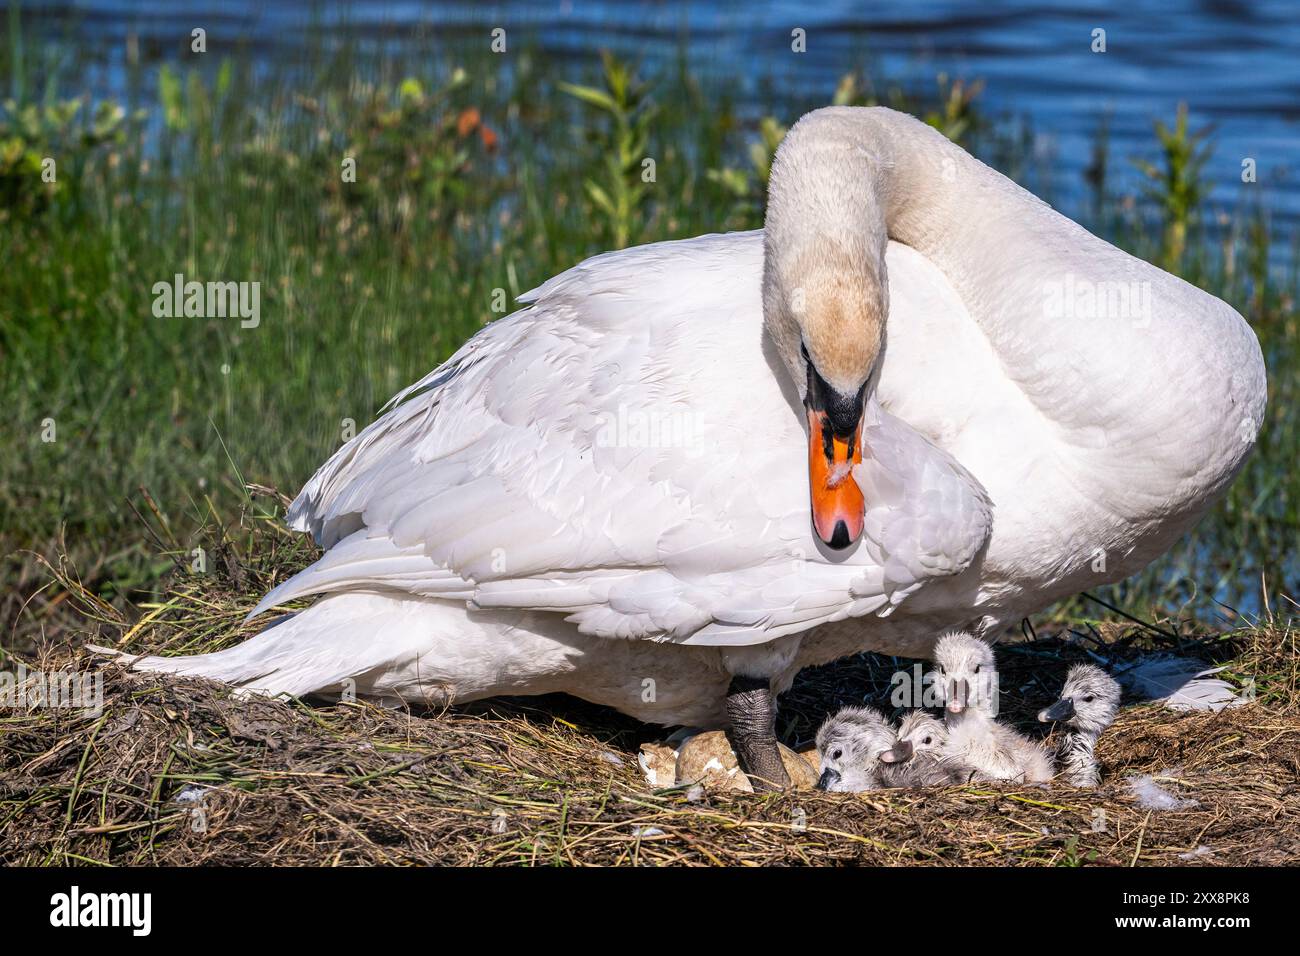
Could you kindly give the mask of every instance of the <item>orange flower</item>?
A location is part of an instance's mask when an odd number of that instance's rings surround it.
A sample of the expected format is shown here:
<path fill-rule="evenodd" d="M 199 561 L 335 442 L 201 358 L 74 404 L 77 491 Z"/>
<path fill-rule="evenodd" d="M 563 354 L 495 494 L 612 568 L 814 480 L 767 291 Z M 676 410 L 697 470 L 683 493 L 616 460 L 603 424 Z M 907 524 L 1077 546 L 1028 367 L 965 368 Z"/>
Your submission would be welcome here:
<path fill-rule="evenodd" d="M 459 116 L 457 122 L 457 132 L 459 137 L 464 138 L 476 129 L 480 124 L 480 114 L 477 109 L 472 107 L 463 111 Z"/>

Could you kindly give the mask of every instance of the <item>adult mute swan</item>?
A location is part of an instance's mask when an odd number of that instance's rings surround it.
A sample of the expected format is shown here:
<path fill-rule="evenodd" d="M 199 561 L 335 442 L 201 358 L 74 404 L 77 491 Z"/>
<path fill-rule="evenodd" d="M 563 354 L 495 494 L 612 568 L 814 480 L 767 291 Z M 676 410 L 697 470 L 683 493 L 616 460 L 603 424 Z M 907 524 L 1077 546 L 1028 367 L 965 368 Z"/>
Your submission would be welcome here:
<path fill-rule="evenodd" d="M 291 506 L 288 522 L 327 549 L 319 561 L 269 592 L 251 614 L 312 594 L 318 601 L 235 648 L 204 656 L 135 659 L 136 668 L 210 677 L 268 694 L 354 691 L 392 700 L 466 701 L 495 695 L 567 692 L 659 724 L 730 725 L 744 770 L 779 785 L 786 782 L 773 731 L 774 702 L 799 669 L 863 650 L 922 657 L 947 627 L 995 640 L 1005 625 L 1056 600 L 1139 571 L 1191 526 L 1240 470 L 1264 411 L 1265 372 L 1257 340 L 1241 317 L 1222 301 L 1098 239 L 916 120 L 888 109 L 828 108 L 805 115 L 788 134 L 772 165 L 765 230 L 648 245 L 590 258 L 520 298 L 528 307 L 485 327 L 444 364 L 396 397 L 384 413 L 322 466 Z"/>

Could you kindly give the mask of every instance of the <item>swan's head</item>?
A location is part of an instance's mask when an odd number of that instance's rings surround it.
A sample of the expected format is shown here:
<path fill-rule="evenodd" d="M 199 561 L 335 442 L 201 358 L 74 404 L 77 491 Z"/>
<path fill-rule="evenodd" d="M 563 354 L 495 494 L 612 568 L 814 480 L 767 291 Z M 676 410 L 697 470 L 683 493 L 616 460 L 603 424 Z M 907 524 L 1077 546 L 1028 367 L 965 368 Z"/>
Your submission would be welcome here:
<path fill-rule="evenodd" d="M 1038 719 L 1043 722 L 1060 721 L 1086 734 L 1099 735 L 1114 721 L 1121 699 L 1121 689 L 1118 683 L 1099 667 L 1084 664 L 1071 667 L 1060 698 L 1051 706 L 1039 712 Z"/>
<path fill-rule="evenodd" d="M 848 707 L 824 721 L 817 735 L 817 751 L 821 755 L 820 776 L 816 788 L 834 792 L 858 792 L 878 788 L 881 757 L 894 745 L 894 734 L 885 718 L 871 707 Z"/>
<path fill-rule="evenodd" d="M 913 710 L 903 717 L 900 723 L 894 745 L 890 751 L 882 755 L 881 759 L 887 763 L 905 763 L 918 754 L 937 755 L 948 741 L 949 737 L 946 725 L 941 721 L 921 710 Z"/>
<path fill-rule="evenodd" d="M 993 650 L 989 644 L 964 631 L 953 631 L 942 636 L 936 644 L 933 659 L 938 667 L 937 682 L 945 708 L 949 714 L 960 715 L 973 708 L 985 713 L 997 714 L 998 678 Z"/>
<path fill-rule="evenodd" d="M 765 327 L 804 403 L 809 431 L 809 473 L 813 527 L 821 541 L 834 548 L 845 548 L 858 539 L 863 527 L 865 502 L 851 471 L 862 458 L 862 421 L 866 402 L 875 385 L 884 348 L 888 307 L 884 255 L 887 239 L 883 222 L 872 210 L 867 183 L 845 172 L 853 148 L 826 135 L 816 112 L 801 120 L 787 135 L 775 157 L 771 172 L 765 230 L 763 291 Z"/>

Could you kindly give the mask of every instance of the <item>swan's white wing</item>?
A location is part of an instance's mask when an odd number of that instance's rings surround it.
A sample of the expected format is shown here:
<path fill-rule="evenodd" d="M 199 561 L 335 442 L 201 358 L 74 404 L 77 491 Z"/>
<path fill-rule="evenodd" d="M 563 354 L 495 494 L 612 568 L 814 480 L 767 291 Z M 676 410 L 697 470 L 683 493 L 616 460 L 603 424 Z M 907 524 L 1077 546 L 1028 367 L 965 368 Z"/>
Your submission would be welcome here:
<path fill-rule="evenodd" d="M 959 464 L 898 420 L 873 406 L 863 431 L 867 461 L 855 472 L 868 502 L 867 532 L 848 557 L 826 557 L 810 531 L 803 416 L 779 366 L 765 353 L 760 304 L 761 234 L 752 232 L 647 246 L 590 259 L 523 298 L 533 306 L 487 327 L 442 366 L 397 397 L 389 411 L 344 447 L 311 479 L 290 510 L 290 522 L 330 549 L 318 563 L 268 594 L 254 613 L 293 597 L 329 591 L 385 589 L 465 601 L 476 607 L 546 610 L 564 614 L 587 634 L 704 644 L 752 644 L 844 617 L 887 613 L 927 581 L 956 574 L 968 566 L 989 535 L 990 507 L 981 487 Z"/>

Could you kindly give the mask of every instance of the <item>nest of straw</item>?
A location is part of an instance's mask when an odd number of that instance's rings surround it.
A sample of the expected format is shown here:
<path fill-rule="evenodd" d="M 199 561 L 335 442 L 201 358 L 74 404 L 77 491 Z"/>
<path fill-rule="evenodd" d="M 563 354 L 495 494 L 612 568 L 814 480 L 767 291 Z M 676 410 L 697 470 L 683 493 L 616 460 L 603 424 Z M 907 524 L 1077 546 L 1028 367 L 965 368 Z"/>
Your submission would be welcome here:
<path fill-rule="evenodd" d="M 677 864 L 1252 865 L 1300 863 L 1300 728 L 1294 631 L 1278 623 L 1194 638 L 1113 626 L 1000 647 L 1003 717 L 1030 729 L 1034 711 L 1053 698 L 1070 663 L 1098 658 L 1117 664 L 1164 642 L 1228 667 L 1227 677 L 1255 688 L 1252 702 L 1216 713 L 1177 713 L 1155 703 L 1129 703 L 1098 748 L 1104 783 L 1096 790 L 983 785 L 838 795 L 806 790 L 774 794 L 708 793 L 698 787 L 651 791 L 637 764 L 638 747 L 663 732 L 566 696 L 504 700 L 439 712 L 388 710 L 369 704 L 234 699 L 221 684 L 134 673 L 93 660 L 77 646 L 84 637 L 130 650 L 171 653 L 213 649 L 243 638 L 241 615 L 277 574 L 254 564 L 242 568 L 240 582 L 181 576 L 160 600 L 141 608 L 116 609 L 84 589 L 63 569 L 53 569 L 57 583 L 86 621 L 79 636 L 34 645 L 22 661 L 43 671 L 104 666 L 104 708 L 97 716 L 61 709 L 0 710 L 0 861 L 12 864 Z M 803 673 L 783 700 L 779 734 L 795 747 L 811 738 L 824 715 L 845 703 L 886 703 L 890 674 L 912 662 L 864 655 Z M 1142 804 L 1129 782 L 1134 775 L 1148 775 L 1185 805 L 1163 811 Z"/>

